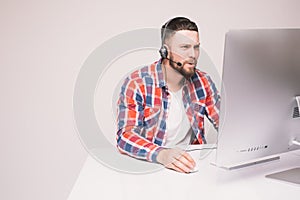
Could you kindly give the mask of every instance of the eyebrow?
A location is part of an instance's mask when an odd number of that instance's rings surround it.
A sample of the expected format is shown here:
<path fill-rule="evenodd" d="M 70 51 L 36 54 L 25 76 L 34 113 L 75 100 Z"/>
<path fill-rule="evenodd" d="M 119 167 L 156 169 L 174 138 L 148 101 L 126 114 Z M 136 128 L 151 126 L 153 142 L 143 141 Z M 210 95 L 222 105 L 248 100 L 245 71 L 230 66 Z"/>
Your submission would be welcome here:
<path fill-rule="evenodd" d="M 198 43 L 194 45 L 193 45 L 189 43 L 182 43 L 178 45 L 183 46 L 187 46 L 185 45 L 192 46 L 200 46 L 200 43 Z"/>

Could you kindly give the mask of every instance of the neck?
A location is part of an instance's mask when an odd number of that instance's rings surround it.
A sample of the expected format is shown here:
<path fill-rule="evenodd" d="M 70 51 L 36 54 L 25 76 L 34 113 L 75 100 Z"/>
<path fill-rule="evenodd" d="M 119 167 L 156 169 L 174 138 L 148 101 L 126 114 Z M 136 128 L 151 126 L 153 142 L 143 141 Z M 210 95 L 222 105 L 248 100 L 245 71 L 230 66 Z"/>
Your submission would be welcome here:
<path fill-rule="evenodd" d="M 166 83 L 170 91 L 175 92 L 179 90 L 180 90 L 184 83 L 185 78 L 179 73 L 174 69 L 170 65 L 168 61 L 168 60 L 164 59 L 162 63 L 163 67 L 163 72 Z"/>

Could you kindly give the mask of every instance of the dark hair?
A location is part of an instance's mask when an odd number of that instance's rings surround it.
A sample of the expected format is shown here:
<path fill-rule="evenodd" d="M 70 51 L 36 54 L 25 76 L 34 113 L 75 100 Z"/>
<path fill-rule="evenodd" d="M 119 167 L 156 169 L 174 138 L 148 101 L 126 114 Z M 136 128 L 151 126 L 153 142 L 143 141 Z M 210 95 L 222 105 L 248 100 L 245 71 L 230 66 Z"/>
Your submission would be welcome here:
<path fill-rule="evenodd" d="M 192 21 L 187 18 L 183 17 L 175 17 L 166 22 L 161 28 L 161 38 L 162 44 L 164 44 L 166 39 L 175 34 L 175 32 L 182 30 L 189 30 L 198 32 L 198 28 L 196 24 Z"/>

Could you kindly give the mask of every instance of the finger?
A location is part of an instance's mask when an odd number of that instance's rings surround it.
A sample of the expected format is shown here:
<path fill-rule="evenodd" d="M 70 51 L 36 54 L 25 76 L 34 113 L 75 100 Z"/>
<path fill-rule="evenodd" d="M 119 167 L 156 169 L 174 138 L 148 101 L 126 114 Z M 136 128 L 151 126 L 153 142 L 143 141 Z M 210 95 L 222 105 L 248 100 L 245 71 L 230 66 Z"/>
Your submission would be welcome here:
<path fill-rule="evenodd" d="M 185 155 L 183 155 L 180 157 L 176 159 L 181 162 L 186 166 L 191 169 L 193 169 L 195 167 L 195 163 L 193 159 L 187 158 L 187 156 Z"/>
<path fill-rule="evenodd" d="M 196 164 L 194 160 L 190 154 L 186 152 L 184 152 L 183 155 L 186 159 L 192 163 L 193 163 L 193 166 L 195 166 L 195 164 Z"/>
<path fill-rule="evenodd" d="M 188 173 L 192 170 L 184 163 L 179 159 L 177 160 L 174 162 L 173 161 L 173 165 L 174 165 L 178 168 L 182 170 L 183 172 Z"/>
<path fill-rule="evenodd" d="M 173 170 L 183 173 L 186 173 L 184 171 L 173 164 L 172 163 L 167 166 L 166 167 Z"/>
<path fill-rule="evenodd" d="M 180 149 L 176 149 L 176 153 L 175 158 L 177 160 L 179 160 L 189 168 L 192 169 L 194 168 L 196 164 L 193 158 L 186 152 Z"/>
<path fill-rule="evenodd" d="M 184 157 L 192 163 L 195 164 L 195 163 L 194 159 L 190 156 L 191 155 L 186 152 L 180 149 L 177 149 L 178 153 L 177 151 L 177 155 L 176 158 L 179 158 L 183 156 Z"/>

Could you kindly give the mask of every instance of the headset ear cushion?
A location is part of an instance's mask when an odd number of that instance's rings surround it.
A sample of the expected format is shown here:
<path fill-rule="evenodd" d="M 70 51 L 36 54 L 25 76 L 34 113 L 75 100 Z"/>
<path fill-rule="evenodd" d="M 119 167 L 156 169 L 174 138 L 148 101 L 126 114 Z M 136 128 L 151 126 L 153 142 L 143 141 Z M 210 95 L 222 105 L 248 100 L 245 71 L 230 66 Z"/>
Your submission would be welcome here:
<path fill-rule="evenodd" d="M 161 58 L 165 59 L 165 57 L 166 59 L 168 55 L 168 51 L 166 46 L 164 45 L 160 48 L 159 52 L 161 56 Z"/>

